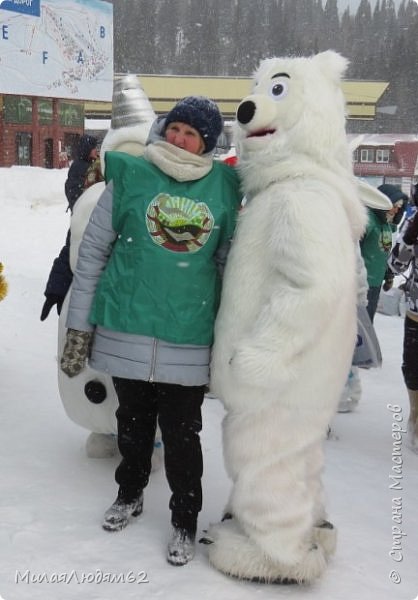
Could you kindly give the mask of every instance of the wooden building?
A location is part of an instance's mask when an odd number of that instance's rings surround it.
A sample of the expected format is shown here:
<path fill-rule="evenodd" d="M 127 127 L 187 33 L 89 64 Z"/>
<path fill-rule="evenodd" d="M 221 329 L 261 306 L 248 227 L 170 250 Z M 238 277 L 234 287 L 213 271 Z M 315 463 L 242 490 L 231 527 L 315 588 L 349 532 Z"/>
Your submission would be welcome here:
<path fill-rule="evenodd" d="M 64 100 L 31 96 L 0 95 L 0 167 L 6 167 L 14 165 L 26 165 L 39 166 L 47 168 L 57 168 L 68 165 L 68 160 L 84 130 L 84 101 Z"/>

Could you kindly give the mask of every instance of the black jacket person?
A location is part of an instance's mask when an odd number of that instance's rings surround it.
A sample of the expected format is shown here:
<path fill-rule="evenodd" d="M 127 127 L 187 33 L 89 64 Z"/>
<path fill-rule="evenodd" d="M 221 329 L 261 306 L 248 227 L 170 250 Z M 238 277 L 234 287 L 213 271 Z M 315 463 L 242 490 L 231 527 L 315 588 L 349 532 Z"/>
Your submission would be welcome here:
<path fill-rule="evenodd" d="M 70 168 L 68 173 L 68 177 L 65 183 L 65 192 L 69 205 L 69 209 L 72 210 L 75 203 L 84 190 L 85 179 L 90 165 L 94 162 L 97 157 L 97 140 L 95 137 L 88 135 L 83 135 L 80 139 L 77 148 L 77 155 Z"/>
<path fill-rule="evenodd" d="M 56 305 L 57 313 L 60 314 L 63 302 L 67 292 L 71 284 L 73 275 L 70 266 L 69 259 L 70 231 L 68 231 L 65 244 L 62 248 L 58 256 L 54 259 L 52 267 L 49 275 L 44 294 L 46 298 L 41 311 L 41 321 L 45 320 L 48 316 L 52 307 Z M 67 179 L 65 183 L 65 192 L 68 202 L 68 207 L 72 213 L 74 205 L 86 188 L 86 179 L 89 168 L 97 158 L 97 140 L 94 136 L 84 135 L 80 139 L 77 148 L 77 157 L 72 164 L 69 170 Z"/>

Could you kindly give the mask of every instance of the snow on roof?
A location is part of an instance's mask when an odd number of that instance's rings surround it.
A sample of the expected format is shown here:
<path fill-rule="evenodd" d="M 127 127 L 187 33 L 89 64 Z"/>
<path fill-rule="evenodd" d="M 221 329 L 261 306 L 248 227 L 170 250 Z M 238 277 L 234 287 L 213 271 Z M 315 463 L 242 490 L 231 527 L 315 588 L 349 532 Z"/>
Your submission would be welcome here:
<path fill-rule="evenodd" d="M 418 134 L 393 134 L 387 133 L 389 134 L 348 134 L 347 136 L 350 146 L 353 150 L 361 146 L 376 146 L 393 145 L 397 142 L 409 142 L 418 141 Z"/>

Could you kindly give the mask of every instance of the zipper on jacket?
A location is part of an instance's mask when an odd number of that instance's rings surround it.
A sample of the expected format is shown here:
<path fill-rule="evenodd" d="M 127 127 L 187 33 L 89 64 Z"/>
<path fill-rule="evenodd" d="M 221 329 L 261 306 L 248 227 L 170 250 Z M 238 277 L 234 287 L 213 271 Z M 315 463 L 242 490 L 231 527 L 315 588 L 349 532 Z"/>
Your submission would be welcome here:
<path fill-rule="evenodd" d="M 152 352 L 150 369 L 149 382 L 151 382 L 152 383 L 154 379 L 156 363 L 157 343 L 157 339 L 153 338 L 153 343 Z"/>

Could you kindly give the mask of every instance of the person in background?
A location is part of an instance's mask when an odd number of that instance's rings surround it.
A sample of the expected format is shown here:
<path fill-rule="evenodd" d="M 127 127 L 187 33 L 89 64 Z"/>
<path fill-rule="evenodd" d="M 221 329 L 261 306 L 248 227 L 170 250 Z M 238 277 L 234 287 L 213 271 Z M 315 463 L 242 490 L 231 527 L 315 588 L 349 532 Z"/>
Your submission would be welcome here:
<path fill-rule="evenodd" d="M 126 527 L 131 516 L 138 516 L 143 510 L 143 490 L 148 485 L 157 419 L 162 433 L 166 476 L 172 493 L 170 501 L 172 532 L 167 551 L 167 561 L 174 565 L 184 565 L 193 558 L 198 514 L 201 510 L 203 461 L 199 433 L 202 427 L 201 407 L 209 377 L 209 359 L 220 292 L 221 274 L 234 230 L 241 195 L 236 170 L 213 159 L 213 151 L 222 129 L 222 118 L 215 103 L 204 97 L 190 96 L 177 103 L 165 118 L 156 119 L 143 157 L 134 157 L 120 152 L 107 152 L 105 156 L 107 186 L 94 210 L 81 242 L 67 318 L 67 340 L 61 360 L 61 368 L 70 378 L 81 372 L 91 349 L 90 364 L 94 369 L 111 374 L 119 403 L 116 413 L 118 428 L 118 444 L 122 459 L 114 475 L 119 488 L 116 500 L 104 515 L 103 529 L 115 532 Z"/>
<path fill-rule="evenodd" d="M 362 390 L 358 366 L 352 364 L 349 372 L 348 377 L 340 397 L 338 408 L 338 413 L 346 413 L 354 411 L 360 401 Z M 367 307 L 367 295 L 368 291 L 367 274 L 363 259 L 360 250 L 360 246 L 357 247 L 356 262 L 357 286 L 357 307 Z"/>
<path fill-rule="evenodd" d="M 65 192 L 68 202 L 68 209 L 72 213 L 75 203 L 84 191 L 91 185 L 104 179 L 100 172 L 100 162 L 97 147 L 97 138 L 89 135 L 82 135 L 79 141 L 77 149 L 77 157 L 70 167 L 65 185 Z M 65 297 L 72 282 L 73 275 L 70 266 L 69 254 L 70 250 L 70 230 L 68 230 L 65 242 L 58 256 L 54 259 L 44 292 L 45 300 L 41 312 L 40 320 L 44 321 L 48 316 L 54 305 L 59 316 Z"/>
<path fill-rule="evenodd" d="M 389 290 L 393 284 L 393 274 L 387 266 L 387 259 L 392 246 L 392 236 L 402 218 L 408 199 L 407 195 L 402 192 L 400 188 L 389 184 L 383 184 L 377 188 L 390 199 L 393 207 L 388 211 L 368 208 L 368 222 L 365 234 L 360 242 L 361 255 L 358 261 L 357 269 L 358 275 L 358 307 L 366 306 L 368 314 L 372 323 L 376 312 L 382 285 L 384 290 Z M 359 367 L 353 364 L 350 369 L 348 377 L 340 398 L 338 408 L 338 413 L 349 413 L 355 410 L 361 398 L 362 390 Z"/>
<path fill-rule="evenodd" d="M 404 221 L 398 235 L 397 239 L 388 259 L 388 264 L 393 274 L 405 274 L 408 270 L 409 274 L 405 287 L 407 300 L 407 308 L 405 317 L 404 328 L 402 371 L 409 398 L 410 408 L 407 429 L 407 443 L 414 452 L 418 454 L 418 212 L 414 212 L 410 218 Z M 417 206 L 418 203 L 418 191 L 416 187 L 412 198 Z"/>
<path fill-rule="evenodd" d="M 382 285 L 385 279 L 385 275 L 389 276 L 389 280 L 384 285 L 387 290 L 393 281 L 387 273 L 387 260 L 392 247 L 392 236 L 402 218 L 408 199 L 407 195 L 403 193 L 399 187 L 389 184 L 383 184 L 377 188 L 391 200 L 393 208 L 387 211 L 368 208 L 368 222 L 365 234 L 360 242 L 360 247 L 367 273 L 367 281 L 369 288 L 367 294 L 367 308 L 372 324 L 376 312 Z"/>
<path fill-rule="evenodd" d="M 411 186 L 411 192 L 409 200 L 406 207 L 405 213 L 405 217 L 406 219 L 410 219 L 414 216 L 417 211 L 418 189 L 418 183 L 416 183 Z"/>
<path fill-rule="evenodd" d="M 86 172 L 83 188 L 83 192 L 88 188 L 93 185 L 99 182 L 104 181 L 104 179 L 101 168 L 101 161 L 99 155 L 95 160 L 91 162 Z"/>
<path fill-rule="evenodd" d="M 97 150 L 98 141 L 96 137 L 87 134 L 81 136 L 77 145 L 76 156 L 69 169 L 67 179 L 65 183 L 65 192 L 68 202 L 68 209 L 72 212 L 73 206 L 84 190 L 87 172 L 90 166 L 95 162 L 98 157 L 98 148 Z"/>
<path fill-rule="evenodd" d="M 56 305 L 57 314 L 60 315 L 62 307 L 65 297 L 72 282 L 73 275 L 70 266 L 70 260 L 69 256 L 70 248 L 70 230 L 68 230 L 65 243 L 58 256 L 54 259 L 44 292 L 45 300 L 41 311 L 40 320 L 43 321 L 47 318 L 52 308 Z"/>

